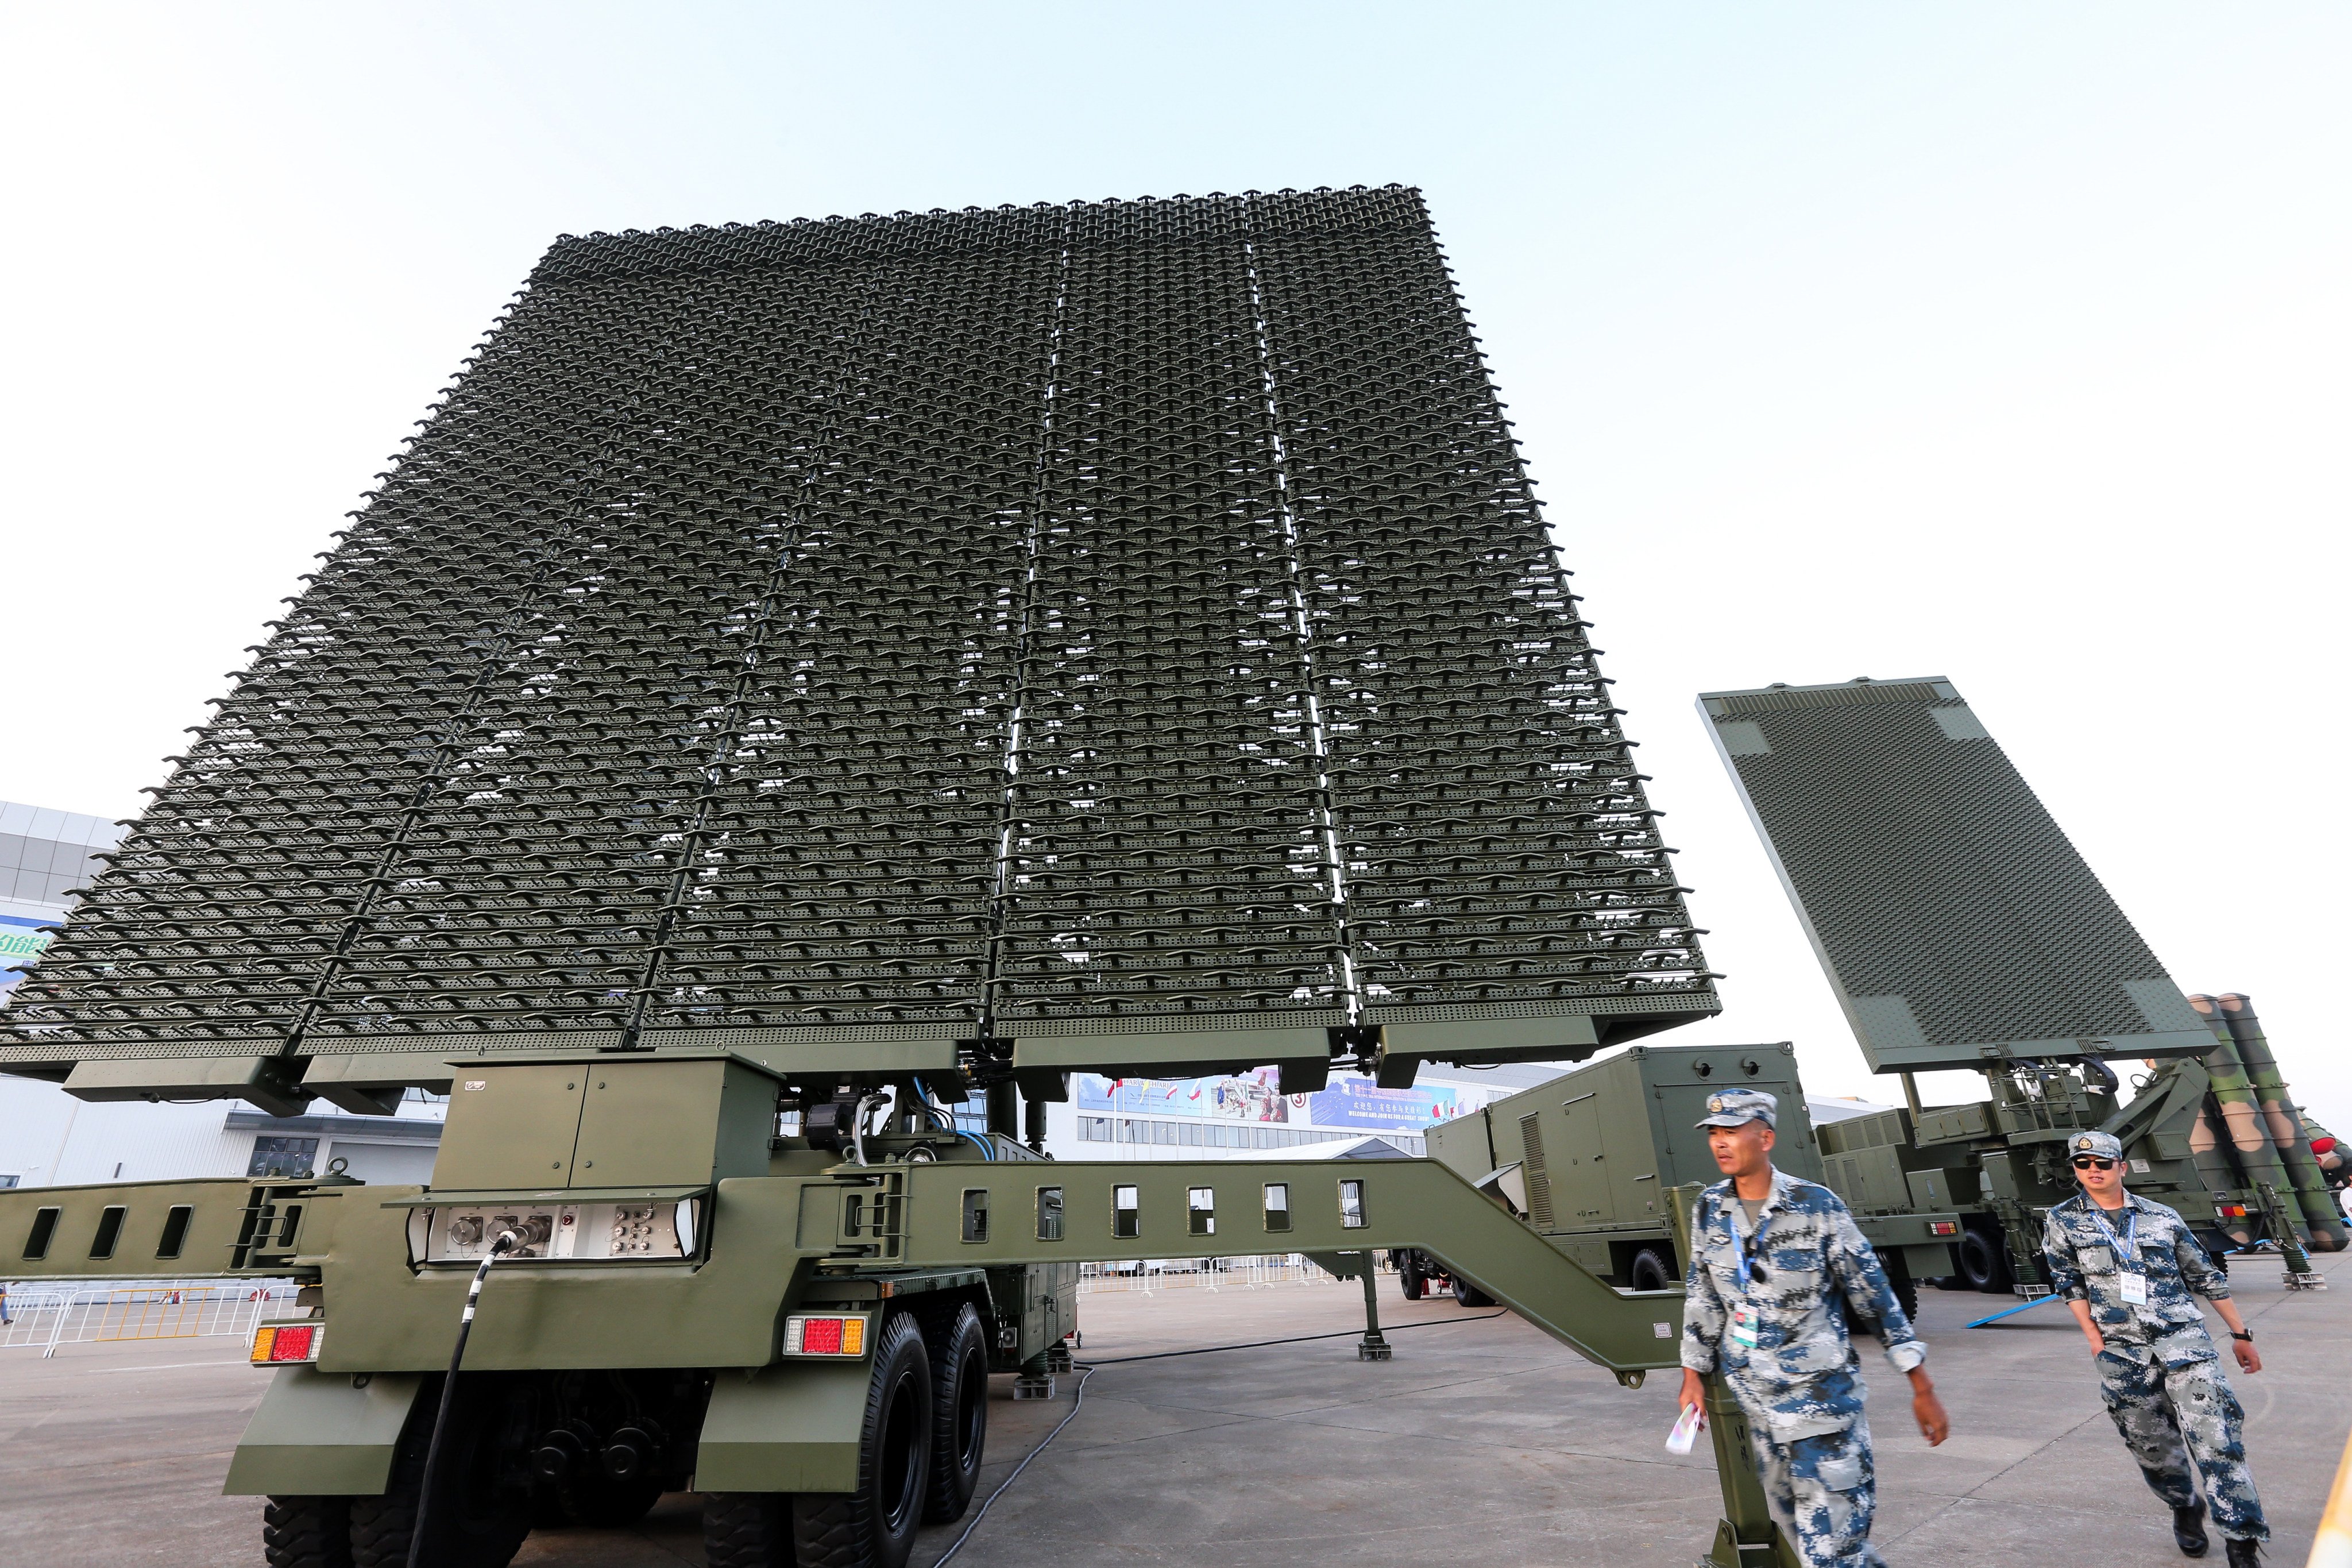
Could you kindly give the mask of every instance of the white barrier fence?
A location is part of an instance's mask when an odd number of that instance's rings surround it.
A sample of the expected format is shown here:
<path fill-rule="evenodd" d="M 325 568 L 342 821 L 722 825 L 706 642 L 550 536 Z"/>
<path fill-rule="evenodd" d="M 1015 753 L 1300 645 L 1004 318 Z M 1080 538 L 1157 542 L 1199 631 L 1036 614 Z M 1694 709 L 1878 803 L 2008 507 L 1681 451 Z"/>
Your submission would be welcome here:
<path fill-rule="evenodd" d="M 1340 1283 L 1339 1279 L 1297 1253 L 1206 1259 L 1149 1259 L 1125 1262 L 1081 1264 L 1078 1289 L 1079 1295 L 1123 1292 L 1147 1294 L 1171 1289 L 1196 1289 L 1213 1292 L 1227 1289 L 1254 1289 Z M 1391 1272 L 1383 1255 L 1378 1271 Z"/>
<path fill-rule="evenodd" d="M 0 1283 L 0 1305 L 7 1321 L 0 1323 L 0 1349 L 38 1348 L 46 1358 L 63 1344 L 219 1336 L 248 1340 L 262 1317 L 290 1312 L 297 1288 L 291 1280 L 183 1280 Z"/>

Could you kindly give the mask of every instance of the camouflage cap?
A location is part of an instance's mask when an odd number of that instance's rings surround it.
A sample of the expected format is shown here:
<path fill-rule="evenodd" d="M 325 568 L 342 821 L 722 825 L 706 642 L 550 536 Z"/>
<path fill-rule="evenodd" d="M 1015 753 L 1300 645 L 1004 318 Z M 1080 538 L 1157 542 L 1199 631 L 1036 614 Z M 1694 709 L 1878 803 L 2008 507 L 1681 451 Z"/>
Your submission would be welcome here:
<path fill-rule="evenodd" d="M 1768 1128 L 1777 1128 L 1777 1099 L 1769 1092 L 1748 1089 L 1727 1089 L 1710 1095 L 1705 1104 L 1709 1114 L 1695 1125 L 1698 1127 L 1735 1127 L 1751 1121 L 1762 1121 Z"/>
<path fill-rule="evenodd" d="M 2095 1131 L 2083 1131 L 2069 1136 L 2066 1145 L 2069 1156 L 2091 1155 L 2118 1161 L 2125 1157 L 2121 1142 L 2110 1133 Z"/>

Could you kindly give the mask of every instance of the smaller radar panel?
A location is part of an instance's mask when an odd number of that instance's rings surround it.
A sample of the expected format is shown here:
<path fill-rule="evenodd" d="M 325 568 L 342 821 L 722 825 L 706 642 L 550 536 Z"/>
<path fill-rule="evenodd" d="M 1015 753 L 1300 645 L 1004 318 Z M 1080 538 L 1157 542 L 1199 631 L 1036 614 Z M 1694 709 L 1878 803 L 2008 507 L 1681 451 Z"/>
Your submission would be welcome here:
<path fill-rule="evenodd" d="M 1874 1072 L 1980 1068 L 2007 1059 L 2185 1056 L 2210 1050 L 2212 1038 L 2147 946 L 1994 740 L 1948 679 L 1925 679 L 1702 693 L 1700 710 Z"/>

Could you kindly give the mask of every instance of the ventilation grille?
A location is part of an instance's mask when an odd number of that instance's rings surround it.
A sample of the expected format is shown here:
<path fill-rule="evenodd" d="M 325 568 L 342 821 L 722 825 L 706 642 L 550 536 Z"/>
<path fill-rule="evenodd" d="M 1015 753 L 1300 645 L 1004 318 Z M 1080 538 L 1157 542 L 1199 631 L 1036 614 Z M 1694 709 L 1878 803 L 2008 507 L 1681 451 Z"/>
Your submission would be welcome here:
<path fill-rule="evenodd" d="M 1519 1118 L 1523 1154 L 1523 1163 L 1531 1217 L 1538 1230 L 1549 1231 L 1553 1226 L 1553 1207 L 1547 1163 L 1538 1115 L 1531 1113 Z"/>

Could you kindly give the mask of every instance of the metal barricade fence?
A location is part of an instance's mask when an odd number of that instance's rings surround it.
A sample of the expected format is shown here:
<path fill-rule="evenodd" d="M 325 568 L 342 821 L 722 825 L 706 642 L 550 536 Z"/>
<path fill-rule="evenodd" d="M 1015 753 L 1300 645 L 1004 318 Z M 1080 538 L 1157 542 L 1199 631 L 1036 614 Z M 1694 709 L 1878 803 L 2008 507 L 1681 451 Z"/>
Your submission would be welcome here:
<path fill-rule="evenodd" d="M 264 1314 L 290 1310 L 297 1288 L 291 1280 L 177 1280 L 2 1284 L 6 1321 L 0 1323 L 0 1350 L 37 1347 L 47 1357 L 62 1344 L 199 1337 L 248 1338 Z"/>

